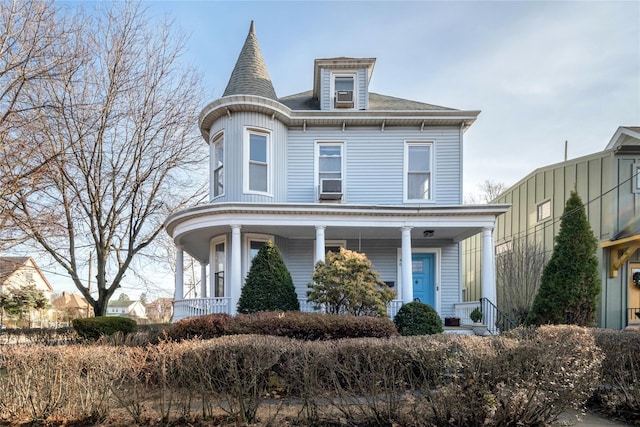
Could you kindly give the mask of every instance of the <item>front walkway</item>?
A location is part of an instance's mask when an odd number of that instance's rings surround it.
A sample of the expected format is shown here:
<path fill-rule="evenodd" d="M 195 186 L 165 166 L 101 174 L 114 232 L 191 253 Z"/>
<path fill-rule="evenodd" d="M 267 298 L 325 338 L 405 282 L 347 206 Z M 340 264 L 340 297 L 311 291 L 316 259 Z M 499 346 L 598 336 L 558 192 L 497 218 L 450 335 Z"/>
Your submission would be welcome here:
<path fill-rule="evenodd" d="M 552 426 L 569 426 L 592 427 L 621 426 L 630 426 L 633 424 L 628 424 L 623 422 L 609 419 L 603 415 L 593 412 L 589 412 L 581 413 L 572 409 L 564 412 Z"/>

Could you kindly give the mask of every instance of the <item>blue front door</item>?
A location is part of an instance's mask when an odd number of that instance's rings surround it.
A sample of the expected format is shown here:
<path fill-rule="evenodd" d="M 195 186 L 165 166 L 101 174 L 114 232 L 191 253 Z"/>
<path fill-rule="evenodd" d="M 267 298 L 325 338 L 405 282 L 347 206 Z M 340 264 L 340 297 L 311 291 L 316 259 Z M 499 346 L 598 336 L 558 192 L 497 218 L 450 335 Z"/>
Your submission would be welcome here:
<path fill-rule="evenodd" d="M 427 304 L 435 308 L 435 285 L 434 253 L 412 253 L 412 260 L 413 294 L 414 299 Z"/>

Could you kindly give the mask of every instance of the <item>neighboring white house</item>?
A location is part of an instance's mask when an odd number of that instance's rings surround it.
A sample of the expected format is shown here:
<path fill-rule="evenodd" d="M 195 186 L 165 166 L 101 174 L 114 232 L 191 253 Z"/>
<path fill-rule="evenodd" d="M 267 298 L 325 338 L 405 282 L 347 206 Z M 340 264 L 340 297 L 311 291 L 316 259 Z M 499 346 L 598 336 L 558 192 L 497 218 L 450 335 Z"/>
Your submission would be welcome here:
<path fill-rule="evenodd" d="M 49 303 L 51 303 L 53 288 L 35 262 L 32 257 L 0 257 L 0 293 L 6 294 L 26 286 L 33 285 L 36 289 L 41 291 Z M 38 325 L 42 326 L 42 322 L 46 322 L 50 316 L 52 310 L 40 311 L 35 311 L 31 312 L 29 318 L 30 326 Z"/>
<path fill-rule="evenodd" d="M 210 202 L 177 211 L 166 220 L 166 229 L 177 247 L 174 320 L 214 312 L 234 313 L 251 260 L 265 242 L 272 239 L 281 251 L 290 272 L 303 310 L 313 310 L 306 302 L 306 293 L 316 261 L 323 260 L 327 250 L 341 247 L 365 253 L 377 271 L 398 296 L 389 309 L 392 316 L 403 303 L 418 299 L 433 306 L 442 317 L 455 316 L 463 300 L 460 241 L 481 232 L 484 246 L 493 247 L 492 233 L 497 217 L 506 211 L 509 205 L 462 205 L 463 134 L 475 121 L 480 111 L 465 111 L 373 93 L 369 89 L 376 59 L 340 57 L 314 60 L 313 89 L 285 97 L 277 97 L 260 50 L 252 23 L 223 96 L 207 105 L 200 114 L 198 126 L 210 150 Z M 184 251 L 201 263 L 200 298 L 184 298 L 183 259 Z M 483 296 L 495 302 L 494 253 L 489 249 L 483 258 Z M 289 70 L 294 77 L 301 70 Z"/>
<path fill-rule="evenodd" d="M 36 289 L 41 290 L 50 303 L 53 289 L 49 282 L 31 257 L 0 257 L 0 293 L 4 293 L 8 292 L 12 289 L 17 289 L 29 285 L 34 285 Z"/>
<path fill-rule="evenodd" d="M 136 301 L 126 300 L 114 300 L 108 302 L 106 313 L 107 316 L 120 316 L 134 318 L 144 319 L 147 317 L 146 308 L 142 302 L 137 300 Z"/>

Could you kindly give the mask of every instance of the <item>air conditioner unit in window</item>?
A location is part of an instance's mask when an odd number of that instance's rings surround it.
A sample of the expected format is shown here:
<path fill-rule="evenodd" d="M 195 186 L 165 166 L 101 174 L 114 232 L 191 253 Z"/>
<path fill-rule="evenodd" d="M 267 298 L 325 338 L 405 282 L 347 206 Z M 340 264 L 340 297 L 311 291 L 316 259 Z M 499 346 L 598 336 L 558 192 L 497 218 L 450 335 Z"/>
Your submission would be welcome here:
<path fill-rule="evenodd" d="M 320 194 L 319 198 L 322 200 L 338 200 L 342 198 L 342 179 L 321 179 L 320 186 Z"/>
<path fill-rule="evenodd" d="M 353 90 L 347 90 L 343 91 L 336 91 L 335 96 L 335 108 L 353 108 L 354 104 L 353 94 L 354 96 Z"/>

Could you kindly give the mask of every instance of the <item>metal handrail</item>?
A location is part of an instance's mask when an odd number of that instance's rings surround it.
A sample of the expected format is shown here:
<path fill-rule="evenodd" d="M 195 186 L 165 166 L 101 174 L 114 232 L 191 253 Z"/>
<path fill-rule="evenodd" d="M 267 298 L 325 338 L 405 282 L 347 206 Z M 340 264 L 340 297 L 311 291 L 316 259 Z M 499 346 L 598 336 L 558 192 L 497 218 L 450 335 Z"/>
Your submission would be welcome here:
<path fill-rule="evenodd" d="M 495 304 L 486 298 L 480 298 L 480 307 L 483 314 L 483 321 L 486 325 L 489 332 L 492 334 L 496 335 L 502 332 L 518 327 L 518 323 L 509 318 L 506 314 L 499 310 Z"/>

